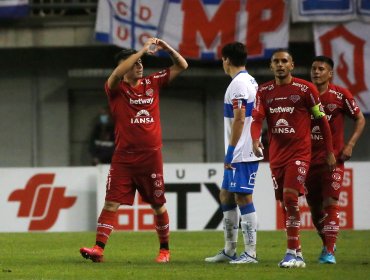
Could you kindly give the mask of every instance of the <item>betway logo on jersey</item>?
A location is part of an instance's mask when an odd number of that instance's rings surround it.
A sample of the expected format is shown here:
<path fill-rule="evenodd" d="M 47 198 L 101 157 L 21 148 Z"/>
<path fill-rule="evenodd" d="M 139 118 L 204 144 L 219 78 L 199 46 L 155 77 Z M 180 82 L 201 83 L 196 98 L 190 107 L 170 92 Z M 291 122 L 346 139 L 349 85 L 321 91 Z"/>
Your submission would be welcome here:
<path fill-rule="evenodd" d="M 154 99 L 155 98 L 147 98 L 131 99 L 130 97 L 130 104 L 140 105 L 145 104 L 152 104 Z"/>
<path fill-rule="evenodd" d="M 134 124 L 147 124 L 154 123 L 154 119 L 147 110 L 140 110 L 133 119 L 132 117 L 131 119 L 131 123 Z"/>
<path fill-rule="evenodd" d="M 269 109 L 271 114 L 278 113 L 288 113 L 292 114 L 294 111 L 294 107 L 284 107 L 278 106 L 280 107 L 272 108 L 270 107 Z"/>
<path fill-rule="evenodd" d="M 288 134 L 295 133 L 295 132 L 294 128 L 290 126 L 288 122 L 284 119 L 279 119 L 276 123 L 276 124 L 272 129 L 272 133 L 277 134 Z"/>

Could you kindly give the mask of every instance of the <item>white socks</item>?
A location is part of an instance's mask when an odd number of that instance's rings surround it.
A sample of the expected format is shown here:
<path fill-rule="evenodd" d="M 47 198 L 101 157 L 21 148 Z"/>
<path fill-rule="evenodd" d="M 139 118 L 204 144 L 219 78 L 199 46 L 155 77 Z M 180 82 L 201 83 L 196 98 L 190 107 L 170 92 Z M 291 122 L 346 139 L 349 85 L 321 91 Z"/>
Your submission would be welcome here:
<path fill-rule="evenodd" d="M 255 258 L 256 258 L 256 254 L 257 232 L 257 216 L 256 212 L 252 212 L 241 216 L 241 227 L 243 235 L 245 247 L 245 252 L 249 255 Z"/>
<path fill-rule="evenodd" d="M 224 217 L 223 220 L 224 237 L 225 241 L 225 245 L 224 249 L 226 254 L 230 256 L 232 256 L 236 253 L 236 249 L 238 237 L 239 219 L 239 212 L 237 206 L 233 209 L 228 211 L 223 212 Z"/>

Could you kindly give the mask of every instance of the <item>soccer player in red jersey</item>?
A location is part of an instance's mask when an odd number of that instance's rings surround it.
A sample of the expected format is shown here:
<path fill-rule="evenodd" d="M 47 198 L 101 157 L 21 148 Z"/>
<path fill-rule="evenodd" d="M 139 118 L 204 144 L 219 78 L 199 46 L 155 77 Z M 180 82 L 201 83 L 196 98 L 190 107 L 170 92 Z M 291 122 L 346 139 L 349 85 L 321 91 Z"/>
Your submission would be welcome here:
<path fill-rule="evenodd" d="M 290 53 L 286 50 L 279 49 L 272 54 L 270 66 L 276 78 L 260 86 L 257 93 L 255 107 L 252 114 L 253 118 L 251 129 L 254 153 L 258 156 L 262 154 L 259 148 L 263 148 L 260 137 L 263 120 L 267 119 L 270 164 L 276 199 L 281 201 L 285 215 L 287 238 L 287 250 L 283 260 L 279 263 L 279 267 L 306 267 L 303 257 L 299 238 L 300 220 L 298 197 L 304 194 L 304 183 L 309 168 L 311 156 L 311 143 L 310 132 L 311 114 L 315 117 L 322 132 L 325 145 L 326 158 L 329 168 L 334 169 L 336 161 L 333 152 L 331 135 L 329 125 L 320 103 L 317 90 L 313 84 L 304 80 L 294 77 L 290 74 L 294 67 L 293 59 Z"/>
<path fill-rule="evenodd" d="M 160 242 L 160 249 L 156 261 L 162 263 L 169 262 L 170 258 L 169 243 L 169 217 L 165 205 L 166 200 L 164 195 L 163 164 L 161 149 L 162 143 L 159 106 L 159 97 L 160 89 L 169 83 L 188 67 L 186 60 L 176 51 L 163 40 L 156 38 L 149 38 L 139 51 L 131 49 L 121 51 L 116 57 L 117 65 L 105 84 L 105 89 L 113 119 L 115 123 L 115 149 L 112 160 L 107 181 L 105 203 L 97 222 L 96 243 L 93 248 L 81 248 L 80 252 L 82 256 L 95 262 L 103 262 L 103 251 L 115 224 L 117 211 L 120 205 L 133 205 L 136 189 L 140 194 L 143 200 L 151 205 L 154 213 L 155 228 Z M 144 54 L 153 53 L 159 50 L 167 51 L 173 62 L 172 66 L 159 72 L 143 77 L 143 67 L 141 58 Z"/>
<path fill-rule="evenodd" d="M 346 89 L 333 84 L 331 82 L 333 75 L 334 62 L 331 58 L 324 56 L 318 56 L 313 59 L 311 70 L 311 79 L 319 91 L 321 103 L 328 118 L 332 134 L 334 154 L 337 160 L 337 165 L 334 171 L 329 171 L 325 165 L 325 146 L 320 129 L 317 124 L 316 120 L 312 121 L 311 133 L 312 143 L 312 153 L 311 166 L 307 176 L 306 184 L 307 192 L 306 198 L 311 211 L 313 222 L 323 242 L 323 248 L 319 260 L 320 263 L 336 264 L 336 260 L 334 255 L 335 245 L 339 229 L 339 215 L 338 202 L 343 179 L 344 167 L 344 161 L 350 159 L 352 154 L 352 150 L 363 131 L 365 124 L 365 118 L 356 103 L 351 93 Z M 352 133 L 346 143 L 344 141 L 344 121 L 346 115 L 354 120 L 354 124 Z"/>

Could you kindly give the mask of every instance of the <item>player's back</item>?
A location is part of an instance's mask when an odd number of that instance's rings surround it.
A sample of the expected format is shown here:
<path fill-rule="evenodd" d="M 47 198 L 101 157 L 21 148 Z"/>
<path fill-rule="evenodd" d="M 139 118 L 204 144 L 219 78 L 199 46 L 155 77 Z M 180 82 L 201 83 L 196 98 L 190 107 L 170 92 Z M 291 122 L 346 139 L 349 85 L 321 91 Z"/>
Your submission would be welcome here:
<path fill-rule="evenodd" d="M 235 106 L 240 106 L 237 104 L 233 104 L 233 102 L 244 104 L 245 108 L 245 119 L 242 134 L 235 149 L 233 162 L 245 162 L 261 160 L 263 158 L 259 158 L 254 155 L 252 147 L 252 140 L 250 134 L 250 128 L 252 120 L 251 116 L 258 85 L 255 79 L 246 71 L 240 71 L 233 79 L 230 83 L 226 91 L 224 99 L 224 125 L 225 147 L 225 153 L 229 143 L 231 131 L 231 128 L 234 118 L 233 110 Z"/>

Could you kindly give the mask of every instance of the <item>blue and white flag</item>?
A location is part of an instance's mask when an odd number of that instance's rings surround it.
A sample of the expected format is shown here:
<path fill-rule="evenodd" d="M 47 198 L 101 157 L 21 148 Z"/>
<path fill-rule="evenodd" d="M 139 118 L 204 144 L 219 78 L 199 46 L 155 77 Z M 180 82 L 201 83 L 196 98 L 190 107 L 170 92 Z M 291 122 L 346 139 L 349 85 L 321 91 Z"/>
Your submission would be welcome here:
<path fill-rule="evenodd" d="M 370 22 L 370 0 L 295 0 L 291 1 L 292 19 L 293 22 L 340 22 L 356 20 L 367 22 Z"/>
<path fill-rule="evenodd" d="M 23 17 L 28 15 L 29 11 L 29 0 L 0 0 L 0 19 L 5 19 L 18 18 Z"/>
<path fill-rule="evenodd" d="M 287 48 L 289 39 L 289 6 L 285 0 L 236 0 L 230 1 L 218 0 L 99 0 L 95 31 L 97 40 L 107 43 L 114 44 L 121 47 L 139 49 L 149 37 L 157 37 L 164 40 L 181 53 L 185 57 L 195 59 L 219 59 L 222 45 L 235 41 L 243 42 L 248 47 L 248 58 L 263 59 L 270 58 L 272 52 L 279 48 Z"/>

